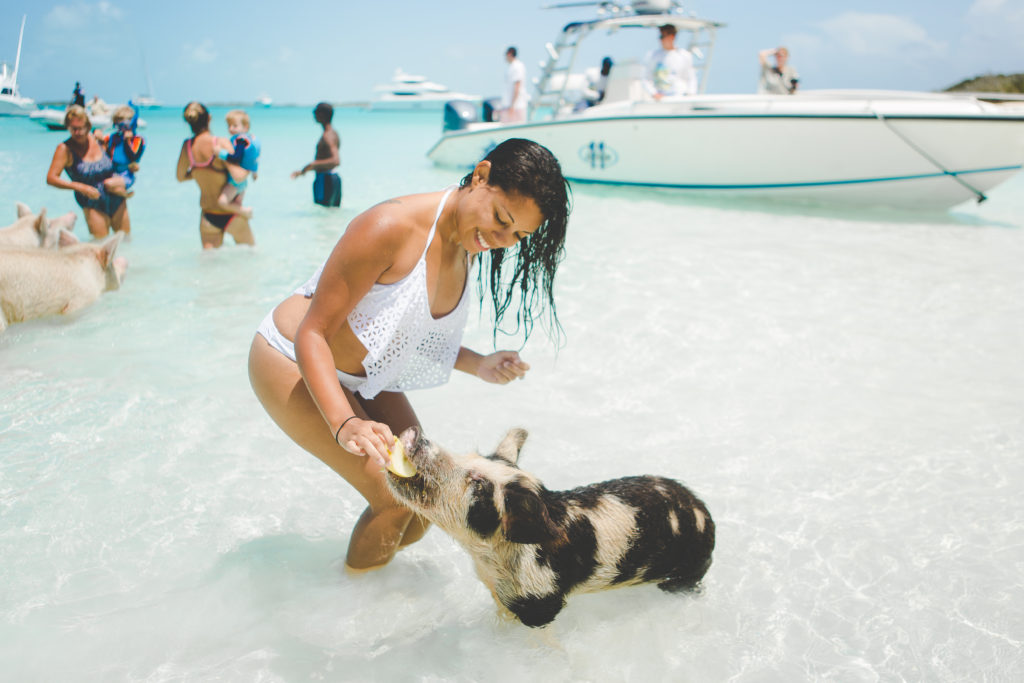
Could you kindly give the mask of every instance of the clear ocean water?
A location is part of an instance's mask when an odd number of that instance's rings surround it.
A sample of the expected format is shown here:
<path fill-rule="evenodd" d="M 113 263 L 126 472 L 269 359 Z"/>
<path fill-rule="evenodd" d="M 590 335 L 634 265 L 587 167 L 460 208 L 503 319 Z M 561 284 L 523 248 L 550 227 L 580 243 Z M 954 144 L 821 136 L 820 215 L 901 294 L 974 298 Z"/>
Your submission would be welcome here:
<path fill-rule="evenodd" d="M 514 424 L 532 432 L 521 463 L 556 489 L 629 474 L 656 473 L 683 479 L 706 501 L 718 525 L 718 545 L 703 593 L 679 598 L 646 586 L 574 598 L 545 636 L 500 618 L 462 550 L 436 529 L 382 571 L 351 577 L 343 570 L 344 549 L 363 502 L 350 486 L 288 440 L 261 410 L 248 385 L 245 357 L 255 328 L 265 313 L 318 266 L 354 214 L 389 196 L 444 187 L 460 176 L 424 158 L 440 129 L 439 116 L 340 111 L 344 208 L 333 212 L 312 205 L 309 177 L 293 181 L 287 175 L 312 157 L 319 130 L 306 108 L 253 110 L 253 132 L 264 142 L 260 176 L 248 192 L 257 247 L 200 251 L 197 187 L 173 179 L 178 149 L 188 131 L 177 108 L 145 112 L 149 145 L 130 210 L 135 233 L 121 251 L 130 263 L 124 286 L 75 317 L 16 324 L 0 337 L 0 676 L 11 681 L 937 681 L 1018 681 L 1024 678 L 1024 223 L 1024 176 L 995 189 L 987 203 L 930 215 L 692 198 L 662 191 L 578 186 L 557 299 L 568 343 L 557 353 L 540 333 L 521 351 L 534 368 L 525 381 L 498 388 L 459 374 L 445 387 L 411 395 L 429 434 L 454 449 L 490 448 Z M 76 209 L 71 193 L 46 187 L 43 177 L 61 136 L 22 119 L 0 120 L 0 221 L 13 221 L 17 199 L 55 214 Z M 491 348 L 487 316 L 466 330 L 470 346 Z M 215 131 L 225 135 L 224 109 L 217 109 Z"/>

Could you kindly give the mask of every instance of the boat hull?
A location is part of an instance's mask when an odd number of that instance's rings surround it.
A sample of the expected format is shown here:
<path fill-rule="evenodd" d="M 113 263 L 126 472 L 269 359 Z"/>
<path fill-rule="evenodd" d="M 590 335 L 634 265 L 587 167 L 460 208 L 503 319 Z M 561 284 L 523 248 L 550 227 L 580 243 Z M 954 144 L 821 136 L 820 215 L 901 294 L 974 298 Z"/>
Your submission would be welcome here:
<path fill-rule="evenodd" d="M 64 118 L 65 113 L 63 110 L 49 109 L 40 109 L 29 114 L 30 119 L 52 131 L 65 131 Z M 90 122 L 95 129 L 105 129 L 112 126 L 112 117 L 108 114 L 97 115 L 95 114 L 90 114 Z M 136 123 L 137 128 L 147 127 L 146 121 L 140 117 Z"/>
<path fill-rule="evenodd" d="M 39 108 L 32 99 L 18 96 L 11 96 L 5 95 L 0 97 L 0 116 L 27 116 Z"/>
<path fill-rule="evenodd" d="M 501 127 L 478 125 L 467 130 L 447 133 L 427 154 L 437 165 L 467 167 L 484 156 L 494 145 L 510 137 L 527 137 L 551 149 L 559 160 L 566 177 L 573 181 L 670 188 L 700 193 L 778 197 L 785 199 L 943 209 L 983 194 L 1021 169 L 1024 158 L 1024 116 L 914 114 L 871 111 L 839 113 L 744 113 L 733 107 L 731 112 L 700 111 L 672 114 L 629 114 L 577 116 L 557 120 Z"/>

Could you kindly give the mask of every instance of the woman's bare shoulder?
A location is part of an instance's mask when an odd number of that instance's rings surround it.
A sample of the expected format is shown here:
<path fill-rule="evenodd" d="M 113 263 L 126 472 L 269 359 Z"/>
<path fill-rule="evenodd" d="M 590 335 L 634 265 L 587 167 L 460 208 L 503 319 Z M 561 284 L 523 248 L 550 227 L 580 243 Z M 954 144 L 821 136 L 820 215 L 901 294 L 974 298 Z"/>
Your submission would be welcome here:
<path fill-rule="evenodd" d="M 429 216 L 430 194 L 417 194 L 398 197 L 385 200 L 367 209 L 353 220 L 353 224 L 358 224 L 368 230 L 376 230 L 389 237 L 396 238 L 408 238 L 419 229 L 424 227 L 424 219 L 428 230 L 433 216 Z"/>
<path fill-rule="evenodd" d="M 368 256 L 371 254 L 386 265 L 386 270 L 399 273 L 399 278 L 413 267 L 423 249 L 426 236 L 432 221 L 430 195 L 409 195 L 383 201 L 369 208 L 354 218 L 348 227 L 342 240 L 346 245 Z"/>

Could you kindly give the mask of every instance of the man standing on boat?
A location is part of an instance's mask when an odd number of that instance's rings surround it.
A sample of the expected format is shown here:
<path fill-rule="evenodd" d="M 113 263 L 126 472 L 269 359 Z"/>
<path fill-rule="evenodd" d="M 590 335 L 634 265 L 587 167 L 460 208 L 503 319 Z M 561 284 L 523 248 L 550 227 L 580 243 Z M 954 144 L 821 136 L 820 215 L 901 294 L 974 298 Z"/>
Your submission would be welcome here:
<path fill-rule="evenodd" d="M 70 104 L 85 107 L 85 97 L 80 85 L 80 82 L 76 81 L 75 86 Z"/>
<path fill-rule="evenodd" d="M 645 86 L 650 95 L 659 100 L 666 96 L 693 95 L 697 90 L 697 78 L 692 55 L 688 50 L 674 47 L 677 30 L 673 24 L 664 24 L 658 28 L 659 32 L 660 47 L 651 52 L 648 57 L 648 71 Z"/>
<path fill-rule="evenodd" d="M 761 72 L 758 90 L 759 94 L 794 94 L 797 90 L 799 78 L 795 68 L 788 63 L 788 50 L 785 46 L 772 49 L 760 50 L 759 57 Z M 776 64 L 773 66 L 768 63 L 768 56 L 774 56 Z"/>
<path fill-rule="evenodd" d="M 527 106 L 529 99 L 526 89 L 526 70 L 524 64 L 517 57 L 517 48 L 509 47 L 506 52 L 506 60 L 508 64 L 506 75 L 506 90 L 502 104 L 501 121 L 505 123 L 525 122 Z"/>

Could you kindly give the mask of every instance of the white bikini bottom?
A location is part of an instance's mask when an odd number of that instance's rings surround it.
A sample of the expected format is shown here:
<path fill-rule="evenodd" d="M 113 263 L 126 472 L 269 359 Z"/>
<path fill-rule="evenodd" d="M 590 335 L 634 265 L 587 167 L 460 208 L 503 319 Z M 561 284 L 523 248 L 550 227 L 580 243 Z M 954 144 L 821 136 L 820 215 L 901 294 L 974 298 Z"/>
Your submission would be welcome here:
<path fill-rule="evenodd" d="M 258 326 L 257 333 L 264 337 L 270 346 L 275 349 L 294 362 L 297 362 L 294 345 L 292 341 L 283 336 L 277 328 L 273 318 L 273 309 Z M 367 378 L 353 375 L 337 370 L 336 371 L 340 384 L 354 393 L 367 382 Z"/>

